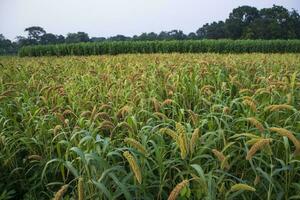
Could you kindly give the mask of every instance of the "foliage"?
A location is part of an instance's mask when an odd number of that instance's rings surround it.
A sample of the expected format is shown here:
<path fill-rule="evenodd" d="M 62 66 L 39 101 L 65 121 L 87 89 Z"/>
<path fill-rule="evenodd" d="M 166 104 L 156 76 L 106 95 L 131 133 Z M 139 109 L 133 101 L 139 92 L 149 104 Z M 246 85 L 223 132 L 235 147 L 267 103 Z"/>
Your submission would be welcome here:
<path fill-rule="evenodd" d="M 229 18 L 224 21 L 216 22 L 210 24 L 206 24 L 197 31 L 197 33 L 200 38 L 213 39 L 229 38 L 232 39 L 300 39 L 300 16 L 298 12 L 294 10 L 290 11 L 283 7 L 274 5 L 272 8 L 264 8 L 260 10 L 254 7 L 248 6 L 241 6 L 235 9 L 229 14 Z"/>
<path fill-rule="evenodd" d="M 25 32 L 28 32 L 28 39 L 30 39 L 34 40 L 38 42 L 40 41 L 42 35 L 43 37 L 43 35 L 47 33 L 46 32 L 42 27 L 36 26 L 31 26 L 33 27 L 29 27 L 25 29 Z"/>
<path fill-rule="evenodd" d="M 0 57 L 0 199 L 59 199 L 63 197 L 67 199 L 207 199 L 298 199 L 300 195 L 300 164 L 299 160 L 300 148 L 300 58 L 299 54 L 155 54 L 146 55 L 137 54 L 113 56 L 21 58 Z"/>
<path fill-rule="evenodd" d="M 65 41 L 67 43 L 72 43 L 87 42 L 89 41 L 89 37 L 87 33 L 81 32 L 77 32 L 79 33 L 69 33 L 66 38 Z"/>
<path fill-rule="evenodd" d="M 7 39 L 1 34 L 0 35 L 0 55 L 6 55 L 10 54 L 17 53 L 15 46 L 15 44 L 11 42 L 11 41 Z"/>
<path fill-rule="evenodd" d="M 206 52 L 225 53 L 248 53 L 252 52 L 273 53 L 282 53 L 286 52 L 295 53 L 300 52 L 300 40 L 268 40 L 270 41 L 262 40 L 200 40 L 180 41 L 134 41 L 112 42 L 86 43 L 51 45 L 26 46 L 20 49 L 19 54 L 21 56 L 52 56 L 79 55 L 96 55 L 111 54 L 142 53 L 171 53 L 175 52 L 184 53 L 202 53 Z"/>

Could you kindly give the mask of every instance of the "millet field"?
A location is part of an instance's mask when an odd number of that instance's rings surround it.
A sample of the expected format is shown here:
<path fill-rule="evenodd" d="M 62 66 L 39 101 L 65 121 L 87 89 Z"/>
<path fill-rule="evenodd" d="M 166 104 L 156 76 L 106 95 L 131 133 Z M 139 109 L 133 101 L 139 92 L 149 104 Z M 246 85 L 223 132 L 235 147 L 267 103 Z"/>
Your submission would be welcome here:
<path fill-rule="evenodd" d="M 183 53 L 157 54 L 136 54 L 51 57 L 0 57 L 0 186 L 1 190 L 0 199 L 37 199 L 74 200 L 139 199 L 143 200 L 208 199 L 258 199 L 262 200 L 285 199 L 300 199 L 300 53 L 268 54 L 255 53 L 247 54 Z M 24 49 L 24 55 L 35 55 L 33 49 Z M 47 51 L 36 55 L 52 54 Z"/>

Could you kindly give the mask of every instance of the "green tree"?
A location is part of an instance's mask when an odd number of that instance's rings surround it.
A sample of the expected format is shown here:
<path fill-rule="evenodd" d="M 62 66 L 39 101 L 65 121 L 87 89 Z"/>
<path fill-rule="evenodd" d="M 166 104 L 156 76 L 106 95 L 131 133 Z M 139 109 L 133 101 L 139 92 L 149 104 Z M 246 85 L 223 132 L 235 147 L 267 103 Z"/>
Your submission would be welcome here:
<path fill-rule="evenodd" d="M 8 39 L 5 38 L 3 34 L 0 34 L 0 55 L 3 55 L 16 53 L 16 48 L 15 44 Z"/>
<path fill-rule="evenodd" d="M 226 34 L 225 23 L 222 21 L 218 21 L 220 22 L 214 22 L 210 24 L 206 24 L 201 28 L 197 30 L 197 36 L 202 39 L 217 39 L 226 38 Z"/>
<path fill-rule="evenodd" d="M 22 36 L 18 36 L 16 37 L 17 41 L 17 45 L 21 47 L 24 46 L 33 45 L 37 45 L 38 43 L 38 41 L 34 39 L 27 38 Z"/>
<path fill-rule="evenodd" d="M 295 11 L 289 12 L 285 7 L 273 5 L 273 8 L 264 8 L 259 11 L 259 17 L 249 24 L 244 33 L 242 38 L 261 39 L 290 39 L 297 38 L 299 31 L 299 14 Z"/>
<path fill-rule="evenodd" d="M 191 40 L 195 40 L 199 38 L 198 37 L 196 33 L 192 32 L 188 34 L 187 39 Z"/>
<path fill-rule="evenodd" d="M 28 39 L 30 39 L 35 40 L 39 42 L 41 38 L 45 33 L 46 35 L 46 31 L 41 27 L 37 26 L 31 26 L 33 27 L 29 27 L 25 29 L 25 32 L 28 32 Z"/>
<path fill-rule="evenodd" d="M 129 37 L 127 37 L 123 35 L 118 35 L 108 38 L 108 40 L 115 41 L 126 41 L 132 39 Z"/>
<path fill-rule="evenodd" d="M 285 7 L 273 5 L 273 7 L 271 8 L 265 8 L 260 10 L 260 17 L 263 22 L 264 20 L 264 29 L 268 34 L 266 39 L 287 39 L 288 37 L 288 30 L 289 12 Z"/>
<path fill-rule="evenodd" d="M 198 38 L 216 39 L 220 38 L 243 39 L 293 39 L 300 38 L 300 17 L 297 11 L 293 10 L 291 12 L 287 9 L 282 6 L 273 5 L 273 7 L 269 8 L 264 8 L 260 10 L 254 7 L 248 6 L 243 6 L 233 9 L 228 18 L 223 22 L 221 21 L 203 25 L 201 28 L 197 30 L 197 34 Z"/>
<path fill-rule="evenodd" d="M 56 44 L 63 43 L 65 39 L 64 36 L 60 35 L 55 35 L 51 33 L 47 33 L 42 36 L 41 37 L 40 44 Z"/>
<path fill-rule="evenodd" d="M 237 39 L 241 38 L 246 30 L 248 25 L 253 22 L 253 21 L 259 17 L 259 11 L 256 9 L 258 8 L 247 6 L 243 6 L 236 8 L 230 13 L 229 17 L 225 22 L 225 27 L 227 34 L 228 37 L 233 39 Z"/>
<path fill-rule="evenodd" d="M 89 40 L 92 42 L 101 42 L 106 40 L 106 38 L 104 37 L 93 37 Z"/>
<path fill-rule="evenodd" d="M 55 44 L 57 39 L 56 35 L 55 35 L 51 33 L 47 33 L 42 36 L 41 37 L 40 43 L 43 44 Z"/>
<path fill-rule="evenodd" d="M 161 40 L 168 40 L 169 39 L 169 35 L 168 32 L 164 31 L 161 31 L 158 36 L 158 39 Z"/>
<path fill-rule="evenodd" d="M 187 36 L 182 32 L 184 31 L 178 30 L 174 30 L 170 31 L 166 34 L 168 34 L 168 39 L 175 40 L 182 40 L 186 39 Z"/>
<path fill-rule="evenodd" d="M 143 33 L 139 36 L 135 37 L 134 40 L 147 41 L 151 41 L 156 40 L 158 39 L 158 35 L 156 33 L 152 32 L 148 33 Z"/>
<path fill-rule="evenodd" d="M 292 12 L 290 12 L 290 17 L 288 23 L 288 38 L 290 39 L 295 38 L 300 39 L 300 17 L 299 13 L 296 12 L 298 11 L 292 10 Z"/>
<path fill-rule="evenodd" d="M 89 41 L 89 37 L 87 33 L 83 32 L 78 32 L 76 33 L 68 33 L 66 39 L 66 43 L 74 43 L 83 42 L 87 42 Z"/>

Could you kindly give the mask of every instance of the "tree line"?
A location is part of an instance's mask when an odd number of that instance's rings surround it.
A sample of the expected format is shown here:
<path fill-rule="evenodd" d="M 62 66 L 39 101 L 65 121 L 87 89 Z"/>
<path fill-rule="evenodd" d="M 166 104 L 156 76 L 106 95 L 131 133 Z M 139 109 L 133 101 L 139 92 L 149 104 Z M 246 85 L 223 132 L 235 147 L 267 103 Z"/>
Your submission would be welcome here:
<path fill-rule="evenodd" d="M 153 32 L 148 33 L 144 33 L 130 37 L 122 35 L 118 35 L 106 38 L 104 37 L 90 37 L 86 32 L 69 33 L 65 36 L 46 32 L 42 27 L 36 26 L 26 28 L 27 36 L 28 37 L 18 36 L 15 42 L 10 41 L 0 34 L 0 54 L 9 54 L 16 53 L 20 47 L 31 45 L 37 45 L 70 43 L 89 42 L 116 41 L 145 41 L 168 40 L 188 40 L 211 39 L 264 39 L 268 40 L 275 39 L 300 39 L 300 14 L 295 10 L 290 11 L 282 6 L 273 5 L 273 7 L 269 8 L 258 9 L 250 6 L 243 6 L 233 9 L 228 18 L 224 21 L 213 22 L 205 24 L 195 32 L 187 34 L 180 30 L 163 31 L 158 34 Z"/>

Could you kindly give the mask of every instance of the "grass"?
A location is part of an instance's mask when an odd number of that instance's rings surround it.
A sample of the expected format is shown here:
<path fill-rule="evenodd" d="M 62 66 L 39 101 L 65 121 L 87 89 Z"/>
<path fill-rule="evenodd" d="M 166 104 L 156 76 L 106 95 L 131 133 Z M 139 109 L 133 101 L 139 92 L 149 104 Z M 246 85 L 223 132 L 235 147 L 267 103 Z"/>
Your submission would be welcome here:
<path fill-rule="evenodd" d="M 0 57 L 0 199 L 114 199 L 285 199 L 300 199 L 300 162 L 299 158 L 300 130 L 300 54 L 137 54 L 130 55 L 75 57 L 42 57 L 38 58 Z"/>

